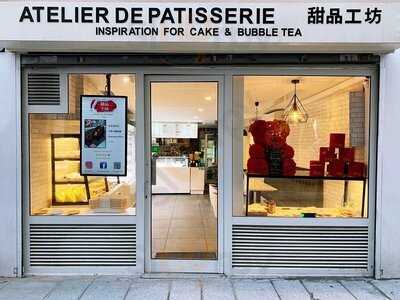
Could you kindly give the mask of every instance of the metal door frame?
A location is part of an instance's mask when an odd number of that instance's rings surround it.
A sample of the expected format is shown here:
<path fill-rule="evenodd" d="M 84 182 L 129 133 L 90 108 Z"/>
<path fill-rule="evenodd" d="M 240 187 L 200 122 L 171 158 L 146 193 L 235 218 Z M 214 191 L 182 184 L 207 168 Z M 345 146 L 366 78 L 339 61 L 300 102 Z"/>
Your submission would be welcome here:
<path fill-rule="evenodd" d="M 381 197 L 377 197 L 380 187 L 376 174 L 376 169 L 378 122 L 378 100 L 379 66 L 373 65 L 334 64 L 328 65 L 319 63 L 307 65 L 279 64 L 271 65 L 235 66 L 124 66 L 56 66 L 37 67 L 38 71 L 58 71 L 64 73 L 114 73 L 119 74 L 124 73 L 135 74 L 136 94 L 136 102 L 137 141 L 145 141 L 145 114 L 149 113 L 149 103 L 145 101 L 145 76 L 166 75 L 188 78 L 192 76 L 198 78 L 217 77 L 224 81 L 220 91 L 219 119 L 219 125 L 224 127 L 219 133 L 219 143 L 223 143 L 224 149 L 220 148 L 219 155 L 220 168 L 219 177 L 223 173 L 220 184 L 218 231 L 225 237 L 220 239 L 218 245 L 219 254 L 224 253 L 223 260 L 218 260 L 218 271 L 230 275 L 289 276 L 377 276 L 380 252 L 379 243 L 375 252 L 375 237 L 379 242 L 380 232 L 375 233 L 375 218 L 381 219 Z M 239 194 L 235 172 L 237 165 L 234 161 L 243 159 L 235 149 L 239 145 L 237 140 L 241 123 L 236 119 L 242 115 L 241 109 L 233 103 L 232 80 L 235 75 L 241 76 L 246 75 L 283 76 L 281 75 L 308 76 L 371 76 L 370 158 L 369 205 L 369 219 L 346 219 L 338 218 L 314 220 L 281 218 L 276 219 L 233 217 L 232 210 L 233 198 Z M 144 150 L 148 145 L 136 144 L 137 215 L 129 217 L 118 216 L 72 216 L 68 217 L 50 216 L 29 216 L 29 174 L 27 170 L 29 160 L 27 116 L 22 102 L 22 156 L 21 163 L 23 167 L 22 182 L 23 230 L 22 237 L 24 274 L 30 275 L 59 274 L 140 274 L 145 270 L 144 266 L 146 246 L 144 242 L 148 233 L 144 229 L 146 198 L 145 189 L 149 192 L 148 185 L 149 162 Z M 311 225 L 369 226 L 369 253 L 370 269 L 366 272 L 327 269 L 321 270 L 298 269 L 296 270 L 284 268 L 280 269 L 235 270 L 232 266 L 232 224 L 275 225 Z M 29 267 L 29 235 L 28 228 L 29 224 L 72 224 L 77 222 L 91 224 L 113 222 L 125 224 L 137 224 L 137 268 L 122 268 L 84 267 L 68 268 L 45 268 Z M 24 86 L 22 86 L 22 99 L 24 99 Z M 22 73 L 26 70 L 27 66 L 23 66 Z"/>
<path fill-rule="evenodd" d="M 226 238 L 226 246 L 229 251 L 229 260 L 225 269 L 225 274 L 232 276 L 300 276 L 363 276 L 370 277 L 375 274 L 375 240 L 376 206 L 380 204 L 377 201 L 377 147 L 378 125 L 378 86 L 379 78 L 376 65 L 317 65 L 313 66 L 270 66 L 263 68 L 235 68 L 226 74 L 226 90 L 232 92 L 233 86 L 233 80 L 235 76 L 337 76 L 358 77 L 365 76 L 370 78 L 370 96 L 368 144 L 369 157 L 368 200 L 368 217 L 364 218 L 318 218 L 314 219 L 300 218 L 287 218 L 283 217 L 269 218 L 234 216 L 233 211 L 233 203 L 238 200 L 242 192 L 242 179 L 240 171 L 242 158 L 242 146 L 241 133 L 243 113 L 243 105 L 234 99 L 233 95 L 229 95 L 233 109 L 232 150 L 232 174 L 233 178 L 232 189 L 232 201 L 226 201 L 226 211 L 231 213 L 231 226 L 240 225 L 283 226 L 361 226 L 368 227 L 368 266 L 367 270 L 349 269 L 315 268 L 311 269 L 303 268 L 296 269 L 284 267 L 280 268 L 264 268 L 260 267 L 246 268 L 232 268 L 232 230 Z"/>
<path fill-rule="evenodd" d="M 224 178 L 223 174 L 224 144 L 224 76 L 200 74 L 192 75 L 187 75 L 183 73 L 178 75 L 174 74 L 154 75 L 144 75 L 144 90 L 145 122 L 145 203 L 144 207 L 145 213 L 145 272 L 172 272 L 195 273 L 223 273 L 223 261 L 224 231 L 223 226 L 224 222 L 223 213 L 224 206 L 223 202 L 224 196 Z M 218 207 L 217 230 L 217 260 L 180 260 L 152 259 L 151 242 L 152 238 L 151 233 L 152 220 L 151 213 L 152 209 L 151 202 L 152 193 L 151 182 L 151 94 L 151 82 L 215 82 L 218 84 L 217 89 L 217 105 L 218 127 Z"/>

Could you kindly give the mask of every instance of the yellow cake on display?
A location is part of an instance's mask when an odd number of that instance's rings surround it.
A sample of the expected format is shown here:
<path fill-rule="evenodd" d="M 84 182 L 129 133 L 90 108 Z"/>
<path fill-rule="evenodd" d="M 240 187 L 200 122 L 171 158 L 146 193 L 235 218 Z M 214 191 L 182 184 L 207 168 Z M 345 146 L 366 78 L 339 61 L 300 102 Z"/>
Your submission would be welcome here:
<path fill-rule="evenodd" d="M 57 186 L 55 194 L 56 202 L 60 203 L 67 202 L 74 203 L 83 202 L 87 202 L 86 193 L 85 187 L 84 186 L 76 185 L 78 186 L 71 185 L 67 185 L 65 186 Z"/>
<path fill-rule="evenodd" d="M 317 217 L 356 217 L 357 213 L 353 210 L 348 208 L 328 208 L 306 207 L 276 207 L 273 213 L 269 213 L 267 204 L 262 202 L 263 203 L 254 203 L 249 205 L 248 209 L 249 215 L 254 216 L 259 216 L 282 217 L 300 217 L 304 213 L 315 213 Z"/>

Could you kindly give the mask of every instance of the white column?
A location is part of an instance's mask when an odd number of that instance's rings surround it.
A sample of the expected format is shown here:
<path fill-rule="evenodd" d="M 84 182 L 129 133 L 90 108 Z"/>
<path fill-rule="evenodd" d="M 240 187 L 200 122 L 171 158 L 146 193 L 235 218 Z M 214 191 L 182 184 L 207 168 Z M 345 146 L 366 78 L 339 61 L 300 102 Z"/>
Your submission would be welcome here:
<path fill-rule="evenodd" d="M 18 55 L 6 52 L 0 53 L 0 81 L 1 101 L 0 110 L 1 114 L 0 121 L 0 194 L 0 276 L 16 276 L 21 270 L 19 265 L 21 249 L 20 231 L 21 209 L 21 157 L 20 152 L 21 130 L 20 95 L 19 64 Z"/>
<path fill-rule="evenodd" d="M 380 75 L 380 83 L 378 141 L 377 187 L 376 232 L 376 271 L 377 277 L 383 278 L 400 277 L 400 183 L 400 125 L 399 121 L 400 111 L 400 50 L 394 53 L 382 56 Z"/>

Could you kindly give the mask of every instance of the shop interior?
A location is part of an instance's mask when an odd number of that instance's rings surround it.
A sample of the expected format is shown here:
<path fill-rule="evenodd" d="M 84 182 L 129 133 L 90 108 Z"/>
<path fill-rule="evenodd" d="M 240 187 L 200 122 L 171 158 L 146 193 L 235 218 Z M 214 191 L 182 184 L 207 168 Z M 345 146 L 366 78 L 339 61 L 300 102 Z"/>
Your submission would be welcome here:
<path fill-rule="evenodd" d="M 30 209 L 32 215 L 84 215 L 119 214 L 135 215 L 136 199 L 135 188 L 136 184 L 135 171 L 135 79 L 133 75 L 125 74 L 70 74 L 68 80 L 68 113 L 29 114 L 29 125 L 30 141 L 29 145 L 30 157 Z M 122 95 L 128 97 L 127 177 L 120 177 L 80 176 L 80 95 Z M 38 78 L 37 80 L 48 80 L 48 78 Z"/>
<path fill-rule="evenodd" d="M 234 204 L 234 216 L 301 217 L 366 217 L 368 208 L 367 188 L 369 131 L 369 79 L 364 77 L 306 76 L 236 76 L 234 80 L 234 96 L 239 103 L 243 103 L 243 197 Z"/>
<path fill-rule="evenodd" d="M 233 100 L 243 106 L 243 129 L 240 136 L 243 146 L 243 161 L 237 162 L 241 165 L 243 185 L 242 193 L 233 203 L 233 216 L 270 217 L 323 217 L 360 218 L 368 216 L 368 168 L 370 79 L 363 77 L 306 76 L 233 76 Z M 30 189 L 30 210 L 32 215 L 136 215 L 135 147 L 136 143 L 135 100 L 135 77 L 127 74 L 69 74 L 68 113 L 29 113 Z M 218 156 L 218 82 L 150 81 L 151 109 L 151 177 L 152 183 L 151 218 L 152 259 L 171 259 L 208 260 L 217 258 Z M 80 95 L 115 95 L 128 97 L 128 120 L 127 177 L 104 177 L 80 176 L 80 141 L 79 137 L 80 115 Z"/>
<path fill-rule="evenodd" d="M 152 259 L 170 259 L 211 260 L 217 258 L 217 217 L 218 195 L 218 135 L 217 108 L 218 82 L 151 82 L 152 148 Z"/>
<path fill-rule="evenodd" d="M 30 202 L 32 215 L 136 215 L 135 140 L 135 77 L 130 75 L 84 74 L 69 74 L 68 113 L 29 114 L 30 150 Z M 152 118 L 152 251 L 154 259 L 216 259 L 217 240 L 218 164 L 217 82 L 187 82 L 175 83 L 166 83 L 152 83 L 151 90 Z M 80 176 L 80 95 L 115 95 L 128 97 L 127 177 Z"/>

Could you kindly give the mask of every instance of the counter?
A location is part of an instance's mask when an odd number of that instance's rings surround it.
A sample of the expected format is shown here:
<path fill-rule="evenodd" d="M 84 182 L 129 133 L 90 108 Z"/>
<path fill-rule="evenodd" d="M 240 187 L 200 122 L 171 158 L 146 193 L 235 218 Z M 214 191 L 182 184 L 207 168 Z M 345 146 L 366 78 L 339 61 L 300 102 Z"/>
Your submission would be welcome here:
<path fill-rule="evenodd" d="M 199 167 L 188 167 L 187 159 L 180 157 L 160 157 L 156 159 L 155 173 L 155 181 L 152 186 L 152 194 L 204 194 L 205 174 L 204 169 Z"/>

